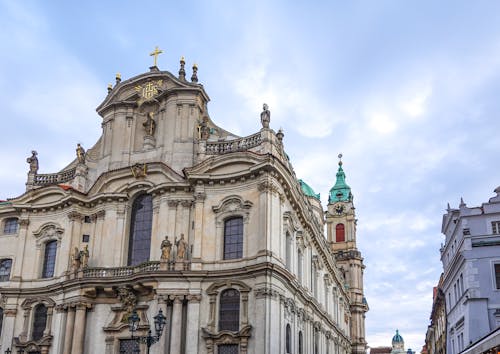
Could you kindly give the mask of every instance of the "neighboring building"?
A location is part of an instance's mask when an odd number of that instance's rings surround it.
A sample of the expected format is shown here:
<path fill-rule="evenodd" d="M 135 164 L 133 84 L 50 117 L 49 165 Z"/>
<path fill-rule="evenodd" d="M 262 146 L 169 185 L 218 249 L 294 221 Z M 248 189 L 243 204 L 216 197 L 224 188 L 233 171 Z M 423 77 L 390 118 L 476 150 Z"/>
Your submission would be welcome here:
<path fill-rule="evenodd" d="M 378 347 L 370 348 L 370 354 L 390 354 L 392 349 L 393 348 L 388 346 L 386 347 L 380 346 L 382 347 Z"/>
<path fill-rule="evenodd" d="M 137 314 L 140 320 L 136 335 L 145 336 L 160 308 L 166 316 L 166 328 L 150 353 L 235 353 L 360 354 L 366 351 L 364 315 L 368 308 L 363 292 L 363 260 L 356 246 L 356 224 L 352 195 L 340 163 L 335 185 L 325 213 L 317 194 L 304 182 L 297 179 L 284 149 L 282 130 L 275 132 L 269 127 L 270 113 L 266 105 L 260 117 L 263 128 L 250 136 L 239 137 L 216 125 L 207 113 L 208 94 L 198 82 L 196 65 L 188 83 L 182 58 L 178 77 L 152 66 L 150 71 L 124 81 L 117 74 L 116 83 L 97 110 L 102 119 L 102 136 L 87 152 L 78 144 L 75 160 L 62 170 L 51 174 L 39 174 L 36 150 L 27 160 L 30 166 L 26 193 L 0 204 L 0 286 L 1 351 L 53 354 L 135 353 L 139 344 L 132 337 L 127 323 Z"/>
<path fill-rule="evenodd" d="M 444 294 L 442 290 L 443 274 L 441 274 L 438 286 L 433 288 L 433 304 L 430 318 L 431 322 L 427 329 L 425 346 L 428 354 L 446 354 L 446 307 Z"/>
<path fill-rule="evenodd" d="M 458 209 L 452 209 L 448 206 L 447 213 L 443 216 L 442 231 L 446 238 L 445 244 L 441 249 L 441 258 L 444 269 L 443 283 L 442 287 L 446 301 L 447 331 L 446 335 L 447 345 L 446 353 L 453 354 L 465 351 L 469 346 L 497 329 L 500 325 L 500 187 L 495 190 L 496 196 L 480 206 L 468 208 L 462 200 Z"/>

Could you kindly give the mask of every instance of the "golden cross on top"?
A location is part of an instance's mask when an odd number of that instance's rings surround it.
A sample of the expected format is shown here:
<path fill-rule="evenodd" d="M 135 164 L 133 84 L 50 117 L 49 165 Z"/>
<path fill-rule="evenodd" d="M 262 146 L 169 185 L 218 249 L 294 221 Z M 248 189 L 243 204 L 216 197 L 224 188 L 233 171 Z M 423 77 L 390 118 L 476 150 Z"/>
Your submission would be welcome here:
<path fill-rule="evenodd" d="M 157 64 L 157 58 L 159 54 L 163 53 L 164 52 L 157 47 L 159 46 L 156 46 L 154 51 L 150 53 L 151 54 L 149 55 L 154 57 L 154 65 L 156 68 Z"/>

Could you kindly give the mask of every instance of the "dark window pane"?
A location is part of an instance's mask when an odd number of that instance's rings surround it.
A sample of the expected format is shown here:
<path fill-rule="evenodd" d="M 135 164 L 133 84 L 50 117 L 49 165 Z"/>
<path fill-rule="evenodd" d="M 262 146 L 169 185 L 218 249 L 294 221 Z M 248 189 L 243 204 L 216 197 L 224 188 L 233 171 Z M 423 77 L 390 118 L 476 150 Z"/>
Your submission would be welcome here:
<path fill-rule="evenodd" d="M 18 219 L 16 218 L 10 218 L 6 220 L 4 224 L 4 234 L 12 234 L 17 233 L 18 227 Z"/>
<path fill-rule="evenodd" d="M 56 257 L 57 245 L 57 241 L 53 240 L 54 241 L 50 241 L 45 244 L 45 254 L 44 258 L 42 274 L 42 278 L 48 278 L 53 276 L 54 274 L 55 263 Z"/>
<path fill-rule="evenodd" d="M 0 338 L 1 336 L 2 329 L 3 323 L 3 315 L 4 313 L 3 308 L 0 308 Z"/>
<path fill-rule="evenodd" d="M 302 331 L 300 331 L 299 334 L 299 340 L 298 347 L 299 345 L 298 352 L 299 354 L 303 354 L 303 338 Z"/>
<path fill-rule="evenodd" d="M 5 260 L 0 260 L 0 281 L 8 281 L 10 278 L 10 273 L 11 269 L 12 261 L 11 259 L 3 259 Z"/>
<path fill-rule="evenodd" d="M 141 195 L 133 203 L 131 219 L 131 228 L 129 240 L 129 246 L 128 265 L 136 265 L 144 262 L 149 261 L 151 241 L 152 223 L 152 197 L 149 195 Z"/>
<path fill-rule="evenodd" d="M 291 328 L 289 324 L 287 324 L 286 329 L 286 352 L 287 354 L 291 353 Z"/>
<path fill-rule="evenodd" d="M 496 284 L 496 288 L 499 289 L 500 289 L 500 264 L 495 264 L 495 270 Z"/>
<path fill-rule="evenodd" d="M 234 289 L 227 289 L 222 292 L 220 296 L 219 313 L 219 330 L 239 331 L 239 323 L 240 301 L 240 295 L 238 291 Z"/>
<path fill-rule="evenodd" d="M 224 259 L 234 259 L 241 258 L 243 254 L 243 217 L 237 217 L 226 220 L 224 226 Z"/>
<path fill-rule="evenodd" d="M 87 243 L 88 243 L 90 239 L 90 235 L 88 235 L 84 234 L 83 236 L 82 234 L 82 242 Z"/>
<path fill-rule="evenodd" d="M 135 354 L 140 353 L 139 343 L 135 340 L 131 339 L 120 339 L 120 344 L 119 353 L 122 354 Z"/>
<path fill-rule="evenodd" d="M 35 307 L 34 314 L 34 321 L 33 326 L 32 339 L 36 341 L 37 340 L 41 339 L 46 326 L 47 316 L 47 309 L 44 305 L 40 304 Z"/>
<path fill-rule="evenodd" d="M 222 344 L 218 345 L 218 354 L 238 354 L 239 352 L 238 344 Z"/>

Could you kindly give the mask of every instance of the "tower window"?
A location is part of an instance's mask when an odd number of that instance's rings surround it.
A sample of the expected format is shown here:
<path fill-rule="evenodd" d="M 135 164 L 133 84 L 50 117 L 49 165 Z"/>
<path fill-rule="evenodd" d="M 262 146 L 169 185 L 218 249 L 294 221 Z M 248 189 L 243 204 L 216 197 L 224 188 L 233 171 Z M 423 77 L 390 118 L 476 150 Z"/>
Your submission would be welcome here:
<path fill-rule="evenodd" d="M 336 242 L 345 242 L 345 228 L 344 224 L 340 224 L 342 223 L 336 225 Z"/>

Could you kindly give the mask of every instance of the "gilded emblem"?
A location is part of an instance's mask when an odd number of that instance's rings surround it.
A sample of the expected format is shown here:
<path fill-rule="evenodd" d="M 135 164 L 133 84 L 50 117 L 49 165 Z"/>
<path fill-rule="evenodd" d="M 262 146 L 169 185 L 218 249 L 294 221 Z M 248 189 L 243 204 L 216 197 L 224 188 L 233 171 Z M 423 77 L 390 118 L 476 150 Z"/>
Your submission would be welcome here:
<path fill-rule="evenodd" d="M 131 171 L 133 176 L 136 178 L 146 177 L 147 175 L 147 166 L 148 165 L 144 164 L 137 163 L 131 167 Z"/>
<path fill-rule="evenodd" d="M 140 105 L 145 102 L 152 100 L 157 94 L 158 96 L 158 90 L 161 86 L 163 82 L 163 80 L 158 80 L 154 81 L 149 81 L 143 85 L 138 85 L 134 88 L 139 94 L 141 98 L 139 99 L 138 104 Z"/>

